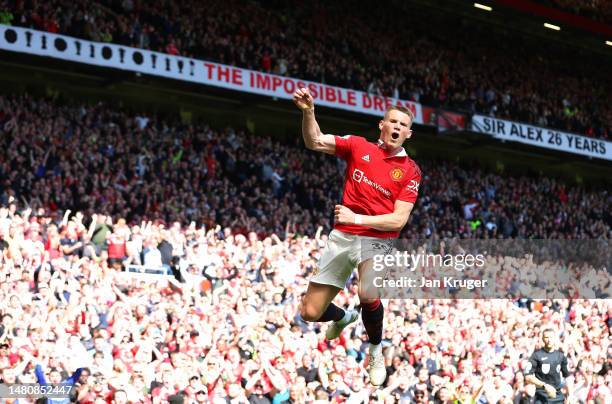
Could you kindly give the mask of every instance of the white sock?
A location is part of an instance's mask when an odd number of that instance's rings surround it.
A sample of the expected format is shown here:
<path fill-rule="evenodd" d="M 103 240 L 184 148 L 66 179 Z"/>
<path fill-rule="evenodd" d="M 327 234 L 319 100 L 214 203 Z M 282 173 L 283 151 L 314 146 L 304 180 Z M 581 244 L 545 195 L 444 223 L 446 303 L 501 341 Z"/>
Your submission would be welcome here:
<path fill-rule="evenodd" d="M 374 355 L 378 356 L 382 355 L 382 343 L 380 344 L 370 344 L 369 347 L 369 352 L 371 356 L 375 356 Z"/>

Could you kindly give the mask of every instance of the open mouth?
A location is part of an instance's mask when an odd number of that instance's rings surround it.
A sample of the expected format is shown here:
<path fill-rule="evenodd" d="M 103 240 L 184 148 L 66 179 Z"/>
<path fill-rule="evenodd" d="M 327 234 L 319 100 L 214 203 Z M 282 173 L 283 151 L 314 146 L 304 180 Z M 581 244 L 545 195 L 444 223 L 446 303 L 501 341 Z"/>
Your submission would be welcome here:
<path fill-rule="evenodd" d="M 398 132 L 393 132 L 391 136 L 393 138 L 391 139 L 397 140 L 399 137 L 400 136 Z"/>

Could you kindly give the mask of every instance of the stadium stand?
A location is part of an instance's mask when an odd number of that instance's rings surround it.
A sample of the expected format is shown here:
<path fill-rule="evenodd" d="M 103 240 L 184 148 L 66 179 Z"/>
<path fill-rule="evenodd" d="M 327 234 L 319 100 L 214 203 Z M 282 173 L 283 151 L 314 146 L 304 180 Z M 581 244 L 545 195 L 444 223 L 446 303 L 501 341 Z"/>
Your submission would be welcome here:
<path fill-rule="evenodd" d="M 578 0 L 538 0 L 537 2 L 547 6 L 553 7 L 564 11 L 586 17 L 596 21 L 600 21 L 610 25 L 612 22 L 612 6 L 609 1 L 601 0 L 580 1 Z"/>
<path fill-rule="evenodd" d="M 535 387 L 524 382 L 530 353 L 540 344 L 540 332 L 550 326 L 562 335 L 560 348 L 568 355 L 573 377 L 567 379 L 571 402 L 600 404 L 612 397 L 610 274 L 588 265 L 568 269 L 594 275 L 596 287 L 608 299 L 594 299 L 570 286 L 570 299 L 410 299 L 385 301 L 384 350 L 388 378 L 381 388 L 371 387 L 366 369 L 367 337 L 360 321 L 331 343 L 324 339 L 327 324 L 302 322 L 298 306 L 326 242 L 336 204 L 341 198 L 344 165 L 340 159 L 307 151 L 299 138 L 281 141 L 275 132 L 254 135 L 238 123 L 225 127 L 168 114 L 133 111 L 116 103 L 68 101 L 50 86 L 47 97 L 0 89 L 0 383 L 76 382 L 70 399 L 55 399 L 52 403 L 406 403 L 531 403 Z M 402 1 L 390 1 L 377 8 L 366 2 L 280 1 L 0 0 L 0 22 L 88 39 L 162 51 L 408 99 L 470 113 L 477 112 L 609 139 L 612 101 L 607 70 L 585 59 L 573 60 L 552 45 L 544 57 L 534 42 L 432 14 L 423 19 Z M 611 190 L 603 184 L 571 185 L 551 177 L 487 170 L 481 165 L 418 157 L 423 176 L 419 197 L 401 237 L 405 239 L 543 239 L 608 242 L 612 237 Z M 559 265 L 505 255 L 492 257 L 497 269 L 521 268 L 539 287 L 549 286 L 542 271 Z M 556 5 L 605 21 L 605 3 L 551 0 Z M 359 305 L 355 277 L 334 301 L 340 307 Z M 48 402 L 25 399 L 5 399 L 10 404 Z"/>
<path fill-rule="evenodd" d="M 74 393 L 80 403 L 99 403 L 123 389 L 132 403 L 166 402 L 179 391 L 190 402 L 218 402 L 228 397 L 236 402 L 307 402 L 316 399 L 332 402 L 415 402 L 421 394 L 425 399 L 472 395 L 480 391 L 488 402 L 515 402 L 528 394 L 523 378 L 527 353 L 536 343 L 542 323 L 565 328 L 564 350 L 570 348 L 581 361 L 573 392 L 575 398 L 601 400 L 610 395 L 611 358 L 606 329 L 610 326 L 610 307 L 605 300 L 494 301 L 390 300 L 387 309 L 384 342 L 390 379 L 383 390 L 369 388 L 363 364 L 366 344 L 360 326 L 331 345 L 324 342 L 321 331 L 296 319 L 297 302 L 306 287 L 308 274 L 313 270 L 326 236 L 295 237 L 291 234 L 260 239 L 254 234 L 234 234 L 228 229 L 172 226 L 168 228 L 153 224 L 129 226 L 119 219 L 115 225 L 97 215 L 98 227 L 107 232 L 106 250 L 97 251 L 78 215 L 64 226 L 41 213 L 33 217 L 28 210 L 17 211 L 1 208 L 3 269 L 0 273 L 0 338 L 2 381 L 35 382 L 34 365 L 40 365 L 48 380 L 56 370 L 65 378 L 79 367 L 85 367 Z M 112 268 L 112 251 L 122 250 L 133 257 L 142 249 L 145 261 L 154 249 L 163 260 L 176 253 L 183 283 L 159 275 L 157 280 L 128 275 Z M 356 294 L 342 292 L 337 301 L 340 305 L 356 304 Z M 79 241 L 64 233 L 73 232 Z"/>
<path fill-rule="evenodd" d="M 585 63 L 585 54 L 576 61 L 566 57 L 567 51 L 547 44 L 545 54 L 541 43 L 459 19 L 439 16 L 434 13 L 422 15 L 399 3 L 391 2 L 376 8 L 343 1 L 330 4 L 318 1 L 297 5 L 292 2 L 270 2 L 214 1 L 200 2 L 68 1 L 58 0 L 41 3 L 4 1 L 4 22 L 104 42 L 110 42 L 187 56 L 361 90 L 383 95 L 415 100 L 434 107 L 441 106 L 470 113 L 476 112 L 564 130 L 602 139 L 609 139 L 612 119 L 609 81 L 598 63 Z M 402 15 L 402 23 L 392 20 L 396 15 Z"/>
<path fill-rule="evenodd" d="M 288 145 L 265 137 L 248 138 L 243 128 L 215 130 L 206 125 L 186 125 L 137 114 L 131 116 L 102 103 L 94 105 L 67 105 L 24 95 L 0 97 L 0 127 L 6 135 L 2 136 L 0 202 L 7 204 L 10 195 L 19 202 L 27 201 L 34 209 L 43 208 L 47 213 L 56 215 L 68 208 L 87 214 L 102 213 L 134 223 L 151 220 L 162 220 L 168 225 L 175 221 L 186 224 L 193 220 L 211 227 L 217 224 L 243 233 L 254 231 L 261 236 L 284 233 L 287 223 L 296 233 L 314 235 L 318 226 L 328 229 L 335 202 L 340 201 L 342 161 L 308 152 L 301 146 Z M 552 179 L 502 176 L 448 162 L 419 160 L 425 174 L 422 198 L 412 214 L 406 237 L 444 237 L 481 238 L 485 237 L 580 238 L 610 237 L 609 190 L 590 190 L 580 186 L 569 187 Z M 333 173 L 322 177 L 318 172 Z"/>
<path fill-rule="evenodd" d="M 317 183 L 316 170 L 339 171 L 334 157 L 323 158 L 263 137 L 245 153 L 244 133 L 238 129 L 217 130 L 204 125 L 185 126 L 141 114 L 129 115 L 104 104 L 68 104 L 22 95 L 0 97 L 2 183 L 0 191 L 0 314 L 0 366 L 2 382 L 36 382 L 35 368 L 37 364 L 48 380 L 68 378 L 77 368 L 84 367 L 73 395 L 81 403 L 102 403 L 125 394 L 133 403 L 218 402 L 443 402 L 480 393 L 489 402 L 519 402 L 529 394 L 523 375 L 529 351 L 536 345 L 543 323 L 564 329 L 564 347 L 580 358 L 579 371 L 572 387 L 576 398 L 596 402 L 610 396 L 612 351 L 607 338 L 611 309 L 606 300 L 463 300 L 391 300 L 386 308 L 384 344 L 389 378 L 383 389 L 370 388 L 363 364 L 366 345 L 361 324 L 334 343 L 325 343 L 323 330 L 296 317 L 298 302 L 326 239 L 322 228 L 337 196 L 328 190 L 339 187 L 340 177 Z M 406 235 L 434 237 L 452 235 L 475 238 L 505 236 L 568 238 L 610 238 L 609 193 L 561 185 L 552 179 L 505 178 L 470 167 L 441 162 L 423 162 L 427 180 Z M 173 275 L 121 272 L 120 267 L 173 267 Z M 336 299 L 340 306 L 358 305 L 355 282 Z M 284 161 L 300 162 L 292 177 L 279 163 Z M 523 260 L 517 263 L 527 269 L 532 263 Z"/>

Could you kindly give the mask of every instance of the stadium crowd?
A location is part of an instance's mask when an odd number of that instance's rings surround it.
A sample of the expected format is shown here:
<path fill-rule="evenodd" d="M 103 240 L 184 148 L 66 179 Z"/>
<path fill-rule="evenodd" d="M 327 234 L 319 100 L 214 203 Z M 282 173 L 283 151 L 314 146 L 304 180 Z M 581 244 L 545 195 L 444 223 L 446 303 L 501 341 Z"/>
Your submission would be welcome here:
<path fill-rule="evenodd" d="M 102 103 L 94 105 L 74 105 L 21 95 L 0 97 L 0 196 L 0 203 L 6 205 L 11 196 L 20 203 L 27 202 L 35 211 L 40 208 L 61 221 L 61 212 L 68 208 L 90 217 L 95 213 L 103 213 L 130 223 L 160 220 L 168 224 L 176 221 L 185 224 L 195 221 L 210 228 L 218 224 L 242 233 L 253 230 L 261 237 L 285 232 L 287 224 L 294 233 L 314 235 L 319 225 L 328 231 L 335 203 L 341 200 L 342 160 L 306 151 L 296 133 L 296 144 L 284 144 L 264 136 L 248 136 L 242 128 L 216 130 L 204 124 L 188 124 L 117 111 Z M 569 187 L 553 179 L 503 176 L 449 162 L 418 161 L 423 171 L 422 195 L 411 216 L 411 221 L 403 235 L 408 238 L 444 237 L 479 238 L 610 238 L 610 197 L 608 189 L 590 190 L 580 186 Z"/>
<path fill-rule="evenodd" d="M 609 140 L 612 118 L 611 90 L 600 60 L 590 63 L 587 55 L 573 59 L 553 45 L 545 44 L 546 54 L 541 53 L 543 46 L 533 38 L 525 39 L 514 33 L 505 34 L 473 22 L 413 10 L 410 5 L 400 2 L 387 2 L 381 8 L 344 1 L 330 3 L 319 1 L 308 2 L 206 1 L 169 1 L 147 2 L 128 0 L 69 1 L 1 0 L 0 23 L 10 24 L 66 34 L 91 40 L 116 43 L 187 56 L 366 91 L 371 93 L 419 101 L 428 106 L 440 106 L 469 113 L 477 112 L 582 134 Z"/>
<path fill-rule="evenodd" d="M 539 3 L 571 13 L 583 16 L 594 20 L 603 22 L 608 24 L 612 24 L 612 5 L 609 1 L 601 0 L 589 0 L 585 1 L 577 0 L 538 0 Z"/>
<path fill-rule="evenodd" d="M 296 317 L 298 302 L 325 242 L 333 205 L 340 199 L 341 165 L 335 158 L 307 152 L 302 146 L 284 144 L 265 137 L 248 137 L 239 129 L 216 130 L 205 125 L 187 124 L 117 111 L 105 104 L 74 105 L 22 95 L 0 97 L 0 375 L 4 383 L 77 380 L 73 395 L 80 403 L 242 402 L 259 403 L 348 402 L 353 403 L 436 402 L 524 403 L 533 392 L 525 385 L 523 371 L 545 325 L 563 333 L 562 346 L 575 373 L 567 382 L 575 402 L 601 403 L 612 394 L 612 348 L 609 343 L 612 308 L 606 300 L 512 301 L 390 300 L 386 305 L 384 347 L 390 376 L 383 389 L 370 389 L 365 370 L 365 333 L 360 324 L 332 343 L 324 342 L 324 325 L 305 323 Z M 551 179 L 500 176 L 448 163 L 419 161 L 425 178 L 405 237 L 460 237 L 610 238 L 609 194 L 606 190 L 590 191 L 580 187 L 566 187 Z M 120 269 L 132 265 L 170 268 L 174 276 L 131 274 Z M 358 305 L 354 278 L 347 292 L 342 292 L 336 301 L 342 307 Z"/>
<path fill-rule="evenodd" d="M 360 403 L 449 403 L 453 402 L 506 403 L 528 403 L 534 391 L 524 383 L 528 356 L 538 344 L 540 330 L 549 326 L 562 333 L 561 348 L 568 354 L 574 375 L 566 380 L 574 403 L 605 403 L 612 393 L 612 348 L 609 344 L 612 308 L 606 300 L 559 300 L 537 301 L 489 300 L 390 300 L 386 305 L 384 349 L 389 377 L 383 389 L 370 388 L 365 370 L 365 333 L 360 324 L 330 344 L 324 340 L 325 325 L 301 322 L 297 305 L 327 237 L 318 232 L 314 237 L 285 234 L 259 238 L 255 233 L 235 234 L 229 229 L 143 223 L 133 226 L 100 214 L 94 217 L 88 229 L 79 213 L 58 223 L 41 211 L 35 213 L 12 204 L 0 209 L 0 316 L 0 374 L 4 383 L 35 383 L 43 378 L 55 384 L 76 373 L 73 398 L 81 403 L 130 402 L 134 403 L 197 402 L 229 403 L 335 402 Z M 154 257 L 173 266 L 178 278 L 120 272 L 118 262 L 155 264 Z M 344 307 L 358 304 L 355 279 L 347 292 L 342 292 L 335 302 Z M 89 241 L 101 234 L 102 242 Z"/>

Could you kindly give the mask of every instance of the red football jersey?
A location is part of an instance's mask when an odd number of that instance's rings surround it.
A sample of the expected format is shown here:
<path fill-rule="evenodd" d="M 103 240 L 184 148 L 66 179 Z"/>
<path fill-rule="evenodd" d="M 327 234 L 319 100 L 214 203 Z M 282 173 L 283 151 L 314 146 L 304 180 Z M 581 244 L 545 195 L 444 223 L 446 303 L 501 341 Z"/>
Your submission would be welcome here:
<path fill-rule="evenodd" d="M 403 148 L 395 155 L 391 155 L 380 146 L 369 142 L 364 138 L 357 136 L 335 136 L 336 148 L 336 155 L 346 160 L 347 164 L 343 197 L 343 204 L 357 214 L 372 216 L 393 213 L 396 200 L 415 203 L 421 178 L 421 171 L 415 162 L 410 159 Z M 335 224 L 335 228 L 347 233 L 382 238 L 394 238 L 399 236 L 399 232 L 389 231 L 385 232 L 360 225 L 348 224 Z"/>

